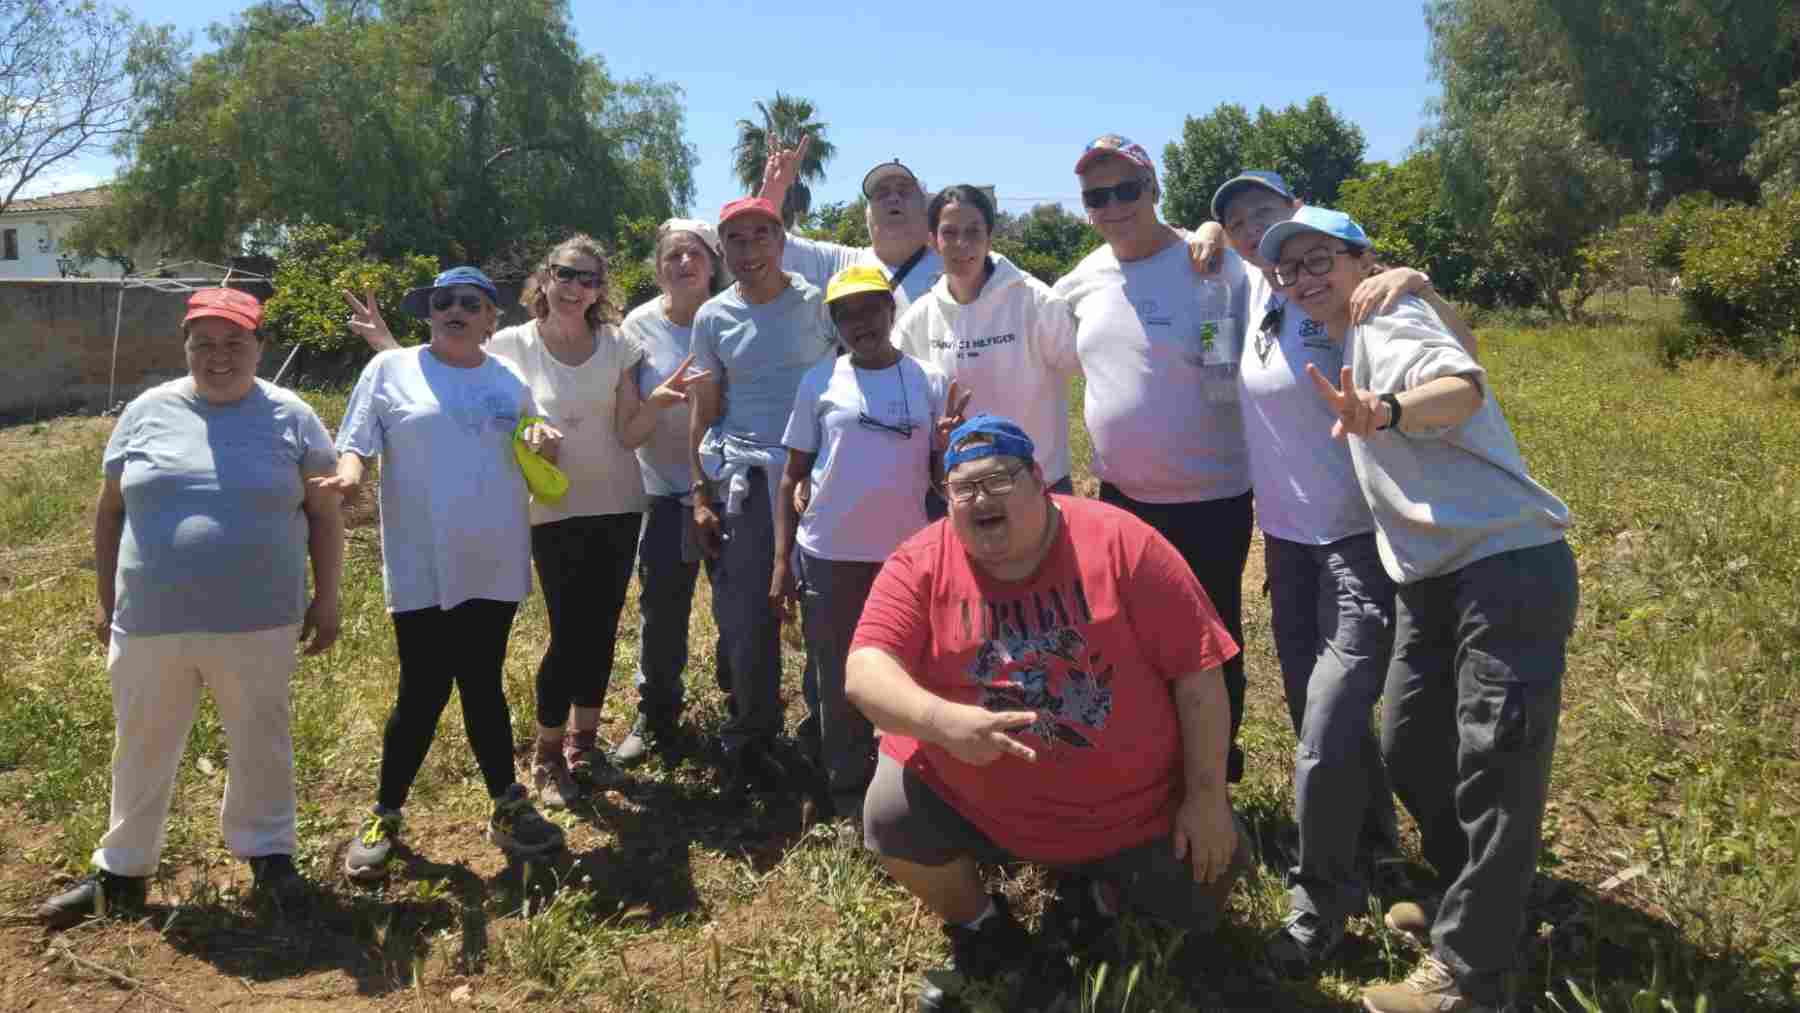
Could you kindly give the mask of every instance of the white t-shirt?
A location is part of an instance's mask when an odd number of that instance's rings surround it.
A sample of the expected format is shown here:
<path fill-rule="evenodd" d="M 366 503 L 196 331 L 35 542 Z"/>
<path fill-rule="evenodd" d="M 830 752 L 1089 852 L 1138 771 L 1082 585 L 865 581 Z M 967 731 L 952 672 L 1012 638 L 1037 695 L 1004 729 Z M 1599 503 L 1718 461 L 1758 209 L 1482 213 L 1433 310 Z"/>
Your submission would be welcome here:
<path fill-rule="evenodd" d="M 879 370 L 857 369 L 846 355 L 816 365 L 801 381 L 782 444 L 793 450 L 817 454 L 811 473 L 812 499 L 800 520 L 797 541 L 803 552 L 828 561 L 881 562 L 903 541 L 928 524 L 923 501 L 930 482 L 932 427 L 943 412 L 947 378 L 935 367 L 903 354 L 893 367 Z M 910 438 L 862 423 L 863 413 L 877 421 L 895 427 L 913 426 Z"/>
<path fill-rule="evenodd" d="M 647 399 L 651 392 L 672 376 L 690 350 L 692 327 L 676 325 L 668 316 L 660 296 L 632 310 L 624 320 L 621 329 L 625 339 L 641 349 L 642 355 L 634 371 L 640 397 Z M 691 467 L 689 459 L 689 405 L 679 402 L 662 410 L 651 436 L 636 452 L 644 490 L 651 496 L 686 496 L 691 486 Z"/>
<path fill-rule="evenodd" d="M 1344 361 L 1342 345 L 1332 340 L 1323 324 L 1310 318 L 1299 306 L 1276 294 L 1261 270 L 1247 269 L 1250 296 L 1240 380 L 1241 402 L 1259 525 L 1269 536 L 1319 546 L 1372 531 L 1375 524 L 1359 487 L 1348 444 L 1330 436 L 1336 415 L 1318 393 L 1305 370 L 1309 362 L 1335 384 Z M 1265 333 L 1261 324 L 1275 306 L 1281 308 L 1278 328 Z"/>
<path fill-rule="evenodd" d="M 1450 573 L 1488 556 L 1559 541 L 1570 523 L 1569 507 L 1529 476 L 1518 447 L 1483 370 L 1422 300 L 1408 295 L 1392 310 L 1351 329 L 1346 354 L 1359 390 L 1398 393 L 1446 376 L 1466 376 L 1483 385 L 1485 396 L 1479 409 L 1461 425 L 1430 431 L 1381 431 L 1348 440 L 1362 489 L 1372 509 L 1383 566 L 1396 582 L 1404 584 Z"/>
<path fill-rule="evenodd" d="M 569 491 L 555 505 L 532 500 L 530 514 L 533 526 L 576 517 L 642 512 L 645 502 L 636 455 L 621 444 L 615 424 L 616 389 L 621 376 L 633 372 L 643 352 L 607 323 L 596 331 L 595 351 L 584 362 L 572 366 L 556 358 L 545 345 L 536 320 L 495 332 L 485 350 L 507 360 L 529 385 L 541 416 L 564 435 L 556 464 L 570 480 Z"/>
<path fill-rule="evenodd" d="M 973 392 L 966 415 L 988 412 L 1011 417 L 1031 437 L 1047 483 L 1067 478 L 1071 470 L 1068 429 L 1068 383 L 1080 368 L 1076 347 L 1075 317 L 1067 302 L 1002 256 L 994 255 L 995 270 L 974 302 L 963 306 L 950 293 L 947 279 L 942 279 L 899 318 L 892 334 L 895 345 L 908 355 L 933 364 L 965 391 Z"/>
<path fill-rule="evenodd" d="M 1078 321 L 1077 350 L 1086 379 L 1084 413 L 1093 444 L 1094 473 L 1134 500 L 1151 503 L 1197 502 L 1240 496 L 1252 487 L 1238 396 L 1238 373 L 1249 290 L 1243 262 L 1228 250 L 1219 276 L 1205 279 L 1193 271 L 1186 243 L 1178 240 L 1147 258 L 1122 264 L 1107 245 L 1095 249 L 1053 289 L 1072 306 Z M 1199 303 L 1207 285 L 1224 286 L 1226 307 L 1208 311 Z"/>
<path fill-rule="evenodd" d="M 831 277 L 841 270 L 854 265 L 865 265 L 879 267 L 891 282 L 895 270 L 880 260 L 872 247 L 851 247 L 831 242 L 808 239 L 790 234 L 787 238 L 782 265 L 784 271 L 796 273 L 821 290 L 826 288 Z M 894 291 L 897 317 L 932 288 L 943 274 L 943 263 L 940 255 L 927 244 L 922 256 L 902 280 L 898 289 Z"/>
<path fill-rule="evenodd" d="M 368 363 L 350 397 L 337 440 L 337 450 L 380 459 L 380 506 L 384 580 L 388 610 L 398 612 L 434 607 L 448 609 L 472 599 L 520 602 L 530 593 L 531 569 L 528 491 L 512 450 L 513 433 L 521 416 L 537 413 L 530 389 L 503 359 L 489 355 L 476 367 L 464 369 L 444 364 L 423 345 L 381 352 Z"/>

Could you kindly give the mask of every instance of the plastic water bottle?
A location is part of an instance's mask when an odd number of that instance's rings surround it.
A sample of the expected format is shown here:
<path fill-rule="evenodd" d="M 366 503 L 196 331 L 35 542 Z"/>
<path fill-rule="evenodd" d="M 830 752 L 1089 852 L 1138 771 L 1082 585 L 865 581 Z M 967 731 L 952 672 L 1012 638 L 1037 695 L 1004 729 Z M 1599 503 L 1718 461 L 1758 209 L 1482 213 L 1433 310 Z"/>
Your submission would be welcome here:
<path fill-rule="evenodd" d="M 1234 401 L 1238 398 L 1237 375 L 1241 350 L 1242 332 L 1231 312 L 1230 290 L 1222 281 L 1212 278 L 1195 278 L 1194 283 L 1194 332 L 1191 359 L 1202 371 L 1202 395 L 1206 400 L 1219 403 Z"/>

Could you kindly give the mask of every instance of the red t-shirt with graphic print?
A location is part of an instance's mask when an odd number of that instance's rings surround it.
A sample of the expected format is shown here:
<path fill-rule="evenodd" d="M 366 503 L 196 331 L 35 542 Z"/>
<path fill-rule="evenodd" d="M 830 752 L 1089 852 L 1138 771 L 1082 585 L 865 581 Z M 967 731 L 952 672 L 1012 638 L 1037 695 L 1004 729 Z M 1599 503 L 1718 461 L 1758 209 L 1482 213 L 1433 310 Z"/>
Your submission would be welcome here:
<path fill-rule="evenodd" d="M 901 545 L 879 571 L 863 612 L 851 647 L 876 647 L 894 657 L 921 686 L 948 699 L 997 711 L 1036 710 L 1039 722 L 1013 733 L 1038 753 L 1035 762 L 1005 755 L 987 766 L 965 765 L 940 747 L 900 735 L 883 734 L 882 750 L 912 771 L 1001 847 L 1023 859 L 1053 864 L 1079 863 L 1112 854 L 1170 832 L 1181 793 L 1182 751 L 1170 679 L 1220 666 L 1238 651 L 1207 596 L 1176 550 L 1149 526 L 1121 509 L 1092 500 L 1056 495 L 1065 523 L 1036 574 L 1017 583 L 992 579 L 973 568 L 948 520 L 934 523 Z"/>

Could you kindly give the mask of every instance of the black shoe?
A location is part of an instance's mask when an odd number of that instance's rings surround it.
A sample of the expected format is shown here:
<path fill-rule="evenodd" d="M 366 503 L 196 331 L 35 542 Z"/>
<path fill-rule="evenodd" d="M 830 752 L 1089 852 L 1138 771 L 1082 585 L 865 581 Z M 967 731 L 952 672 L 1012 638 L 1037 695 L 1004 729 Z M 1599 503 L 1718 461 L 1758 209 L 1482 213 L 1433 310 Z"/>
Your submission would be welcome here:
<path fill-rule="evenodd" d="M 51 929 L 63 929 L 73 926 L 90 917 L 129 917 L 142 913 L 147 897 L 147 879 L 143 877 L 127 877 L 96 869 L 91 875 L 79 881 L 71 888 L 41 904 L 37 912 L 40 920 Z"/>
<path fill-rule="evenodd" d="M 1033 947 L 1027 930 L 1013 917 L 1003 896 L 994 893 L 991 897 L 997 910 L 976 929 L 955 925 L 943 925 L 952 953 L 944 967 L 925 972 L 925 985 L 918 998 L 917 1009 L 922 1013 L 937 1013 L 964 1008 L 963 994 L 976 989 L 1006 989 L 1006 975 L 1015 974 L 1022 979 L 1030 975 L 1034 961 Z M 1018 1008 L 1010 1004 L 1002 1004 L 1001 1008 Z"/>
<path fill-rule="evenodd" d="M 1118 918 L 1116 898 L 1109 898 L 1108 907 L 1103 907 L 1095 891 L 1111 893 L 1110 889 L 1086 876 L 1071 874 L 1059 877 L 1052 897 L 1044 913 L 1042 927 L 1046 937 L 1069 954 L 1079 956 L 1084 964 L 1116 963 L 1119 956 L 1116 933 Z"/>
<path fill-rule="evenodd" d="M 294 865 L 291 856 L 286 854 L 274 854 L 248 859 L 253 875 L 253 890 L 271 899 L 284 911 L 292 911 L 304 907 L 310 898 L 311 891 L 310 886 Z"/>

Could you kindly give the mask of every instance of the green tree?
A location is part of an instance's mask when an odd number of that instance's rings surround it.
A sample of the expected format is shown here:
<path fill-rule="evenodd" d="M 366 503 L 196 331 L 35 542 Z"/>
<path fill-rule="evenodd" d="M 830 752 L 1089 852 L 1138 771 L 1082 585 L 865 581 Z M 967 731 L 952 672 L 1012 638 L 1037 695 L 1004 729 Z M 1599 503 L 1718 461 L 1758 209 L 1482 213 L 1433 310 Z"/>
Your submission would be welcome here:
<path fill-rule="evenodd" d="M 1777 111 L 1759 120 L 1760 134 L 1744 167 L 1759 182 L 1764 200 L 1772 200 L 1783 194 L 1800 189 L 1800 82 L 1783 89 L 1781 105 Z"/>
<path fill-rule="evenodd" d="M 810 100 L 777 92 L 774 101 L 767 103 L 759 100 L 755 104 L 760 122 L 742 118 L 736 124 L 737 137 L 733 150 L 733 175 L 747 194 L 756 194 L 760 189 L 772 137 L 778 148 L 797 148 L 804 137 L 810 137 L 811 141 L 796 177 L 783 202 L 782 214 L 789 229 L 806 217 L 811 207 L 811 190 L 807 183 L 825 179 L 824 165 L 835 156 L 836 148 L 827 138 L 829 125 L 816 119 L 816 108 Z"/>
<path fill-rule="evenodd" d="M 220 257 L 235 252 L 247 231 L 280 237 L 285 227 L 308 222 L 332 224 L 366 237 L 373 255 L 415 250 L 448 261 L 488 264 L 518 260 L 517 248 L 548 234 L 580 229 L 608 239 L 624 217 L 664 217 L 691 199 L 693 152 L 682 140 L 679 89 L 653 80 L 615 81 L 600 60 L 577 51 L 563 0 L 401 0 L 380 4 L 346 0 L 269 0 L 210 30 L 217 49 L 148 86 L 142 136 L 123 151 L 129 161 L 112 211 L 94 231 L 172 237 L 189 252 Z"/>
<path fill-rule="evenodd" d="M 1203 118 L 1185 117 L 1181 140 L 1169 142 L 1164 151 L 1163 214 L 1173 224 L 1190 227 L 1211 219 L 1210 201 L 1219 185 L 1246 169 L 1267 169 L 1281 173 L 1296 194 L 1312 204 L 1335 205 L 1341 183 L 1357 174 L 1367 144 L 1360 129 L 1334 112 L 1321 94 L 1304 102 L 1277 110 L 1261 107 L 1252 121 L 1242 106 L 1225 103 Z"/>
<path fill-rule="evenodd" d="M 871 245 L 871 239 L 867 224 L 868 203 L 866 197 L 858 196 L 855 200 L 846 202 L 829 202 L 810 215 L 812 226 L 803 232 L 810 238 L 824 240 L 854 247 L 865 247 Z"/>
<path fill-rule="evenodd" d="M 1800 77 L 1800 7 L 1784 2 L 1736 3 L 1725 0 L 1431 0 L 1426 5 L 1432 70 L 1442 87 L 1436 130 L 1461 147 L 1470 149 L 1511 98 L 1547 87 L 1562 88 L 1588 135 L 1647 179 L 1653 204 L 1696 189 L 1740 200 L 1754 199 L 1756 188 L 1743 163 L 1758 134 L 1758 118 L 1777 109 L 1781 89 Z"/>
<path fill-rule="evenodd" d="M 296 226 L 277 261 L 272 283 L 276 292 L 265 305 L 265 328 L 276 341 L 295 343 L 321 353 L 359 352 L 365 343 L 346 326 L 343 292 L 374 293 L 395 336 L 404 344 L 413 344 L 427 337 L 426 325 L 398 309 L 406 289 L 430 283 L 437 269 L 434 258 L 417 255 L 390 255 L 386 262 L 373 257 L 367 237 L 349 234 L 330 225 Z"/>
<path fill-rule="evenodd" d="M 1365 226 L 1383 263 L 1413 267 L 1426 272 L 1443 293 L 1468 298 L 1479 258 L 1445 204 L 1440 163 L 1434 152 L 1422 149 L 1393 167 L 1381 162 L 1366 166 L 1363 175 L 1342 183 L 1336 206 Z"/>
<path fill-rule="evenodd" d="M 57 166 L 104 148 L 129 135 L 133 124 L 135 78 L 175 58 L 182 46 L 170 29 L 138 25 L 125 10 L 94 0 L 0 0 L 0 212 L 4 212 L 21 190 Z"/>

